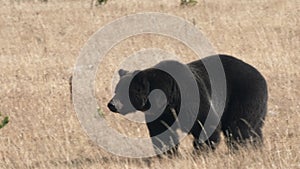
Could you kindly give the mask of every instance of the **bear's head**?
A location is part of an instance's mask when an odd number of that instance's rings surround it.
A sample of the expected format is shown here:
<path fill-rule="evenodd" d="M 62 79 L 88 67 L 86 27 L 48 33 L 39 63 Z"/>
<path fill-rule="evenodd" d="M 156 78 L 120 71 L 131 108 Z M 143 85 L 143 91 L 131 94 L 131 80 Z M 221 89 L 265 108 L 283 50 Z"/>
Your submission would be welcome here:
<path fill-rule="evenodd" d="M 112 112 L 116 112 L 122 114 L 127 114 L 132 112 L 139 111 L 145 112 L 148 117 L 153 115 L 156 116 L 163 112 L 167 109 L 174 108 L 178 113 L 181 103 L 181 96 L 178 84 L 177 83 L 171 74 L 175 77 L 177 76 L 182 79 L 186 79 L 191 78 L 192 74 L 188 72 L 189 68 L 186 65 L 176 61 L 163 61 L 153 67 L 142 70 L 138 70 L 131 72 L 121 69 L 119 71 L 120 80 L 116 86 L 115 91 L 115 95 L 110 101 L 107 106 Z M 182 84 L 186 82 L 186 80 L 182 80 Z M 186 90 L 190 88 L 190 86 L 186 86 Z"/>
<path fill-rule="evenodd" d="M 120 79 L 115 89 L 115 94 L 114 96 L 107 105 L 109 109 L 113 112 L 119 113 L 122 114 L 127 114 L 136 111 L 136 110 L 141 111 L 147 111 L 151 106 L 148 96 L 150 91 L 150 84 L 147 78 L 147 77 L 143 71 L 139 71 L 129 72 L 125 70 L 121 69 L 120 69 L 118 73 L 119 73 Z"/>

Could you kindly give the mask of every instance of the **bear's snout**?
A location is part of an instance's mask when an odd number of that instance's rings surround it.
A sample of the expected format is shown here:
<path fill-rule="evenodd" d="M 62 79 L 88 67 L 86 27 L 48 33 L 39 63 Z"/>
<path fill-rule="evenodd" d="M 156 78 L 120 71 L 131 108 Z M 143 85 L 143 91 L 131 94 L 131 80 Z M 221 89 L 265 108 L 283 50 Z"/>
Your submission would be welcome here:
<path fill-rule="evenodd" d="M 112 99 L 108 104 L 107 107 L 111 110 L 109 111 L 116 112 L 117 112 L 117 109 Z"/>

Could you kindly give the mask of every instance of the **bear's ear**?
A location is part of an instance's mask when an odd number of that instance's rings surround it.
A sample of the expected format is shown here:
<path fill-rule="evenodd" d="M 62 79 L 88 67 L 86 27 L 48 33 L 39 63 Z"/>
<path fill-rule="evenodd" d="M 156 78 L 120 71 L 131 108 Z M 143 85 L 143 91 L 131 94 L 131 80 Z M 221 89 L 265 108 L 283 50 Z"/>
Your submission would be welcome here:
<path fill-rule="evenodd" d="M 122 69 L 121 68 L 118 72 L 120 77 L 121 77 L 127 74 L 129 71 Z"/>

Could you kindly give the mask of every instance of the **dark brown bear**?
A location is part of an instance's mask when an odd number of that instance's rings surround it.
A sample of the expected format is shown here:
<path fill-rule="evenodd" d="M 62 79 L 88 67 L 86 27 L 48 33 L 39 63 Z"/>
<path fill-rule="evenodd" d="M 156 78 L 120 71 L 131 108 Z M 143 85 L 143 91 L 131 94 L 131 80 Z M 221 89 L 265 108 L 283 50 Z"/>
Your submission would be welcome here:
<path fill-rule="evenodd" d="M 220 141 L 220 133 L 223 132 L 229 147 L 237 149 L 240 145 L 244 145 L 248 142 L 255 145 L 261 144 L 263 138 L 262 129 L 267 110 L 267 103 L 268 97 L 267 84 L 264 78 L 255 68 L 244 62 L 231 56 L 225 55 L 214 55 L 195 61 L 183 66 L 189 68 L 197 82 L 200 100 L 200 105 L 196 112 L 183 112 L 192 115 L 196 113 L 195 120 L 191 122 L 191 127 L 187 128 L 177 119 L 182 105 L 181 100 L 181 96 L 186 91 L 180 91 L 179 86 L 172 76 L 159 68 L 172 65 L 175 61 L 165 61 L 160 63 L 152 68 L 146 69 L 141 71 L 129 72 L 123 70 L 119 70 L 120 80 L 116 88 L 115 95 L 108 104 L 108 108 L 113 112 L 117 112 L 121 114 L 126 114 L 137 110 L 145 112 L 151 109 L 151 113 L 145 113 L 148 128 L 154 147 L 158 152 L 165 151 L 172 153 L 176 152 L 179 142 L 176 128 L 180 128 L 181 130 L 193 135 L 194 139 L 194 148 L 197 150 L 208 147 L 214 150 Z M 204 130 L 209 130 L 209 127 L 205 128 L 204 124 L 208 116 L 208 112 L 212 109 L 212 105 L 217 105 L 220 103 L 212 103 L 211 95 L 212 93 L 211 83 L 208 72 L 204 63 L 215 59 L 219 57 L 224 69 L 226 86 L 225 91 L 216 91 L 219 92 L 225 92 L 226 96 L 224 102 L 225 107 L 222 112 L 217 112 L 211 117 L 219 119 L 217 125 L 211 125 L 214 131 L 205 139 L 201 138 L 200 133 Z M 162 91 L 165 96 L 152 94 L 151 99 L 149 99 L 150 93 L 157 89 Z M 168 131 L 171 127 L 169 126 L 173 126 L 167 136 L 161 136 L 161 133 Z M 174 144 L 166 149 L 162 148 L 166 145 Z M 189 105 L 193 107 L 194 102 Z"/>

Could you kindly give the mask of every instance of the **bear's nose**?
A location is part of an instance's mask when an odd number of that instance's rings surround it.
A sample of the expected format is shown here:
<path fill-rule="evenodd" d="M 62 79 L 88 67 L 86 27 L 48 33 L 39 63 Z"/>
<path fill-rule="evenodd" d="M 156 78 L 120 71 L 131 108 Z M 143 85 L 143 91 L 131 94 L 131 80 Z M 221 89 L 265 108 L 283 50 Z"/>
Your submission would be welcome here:
<path fill-rule="evenodd" d="M 110 110 L 110 111 L 115 112 L 117 112 L 117 110 L 115 106 L 112 102 L 113 101 L 110 101 L 107 106 Z"/>

